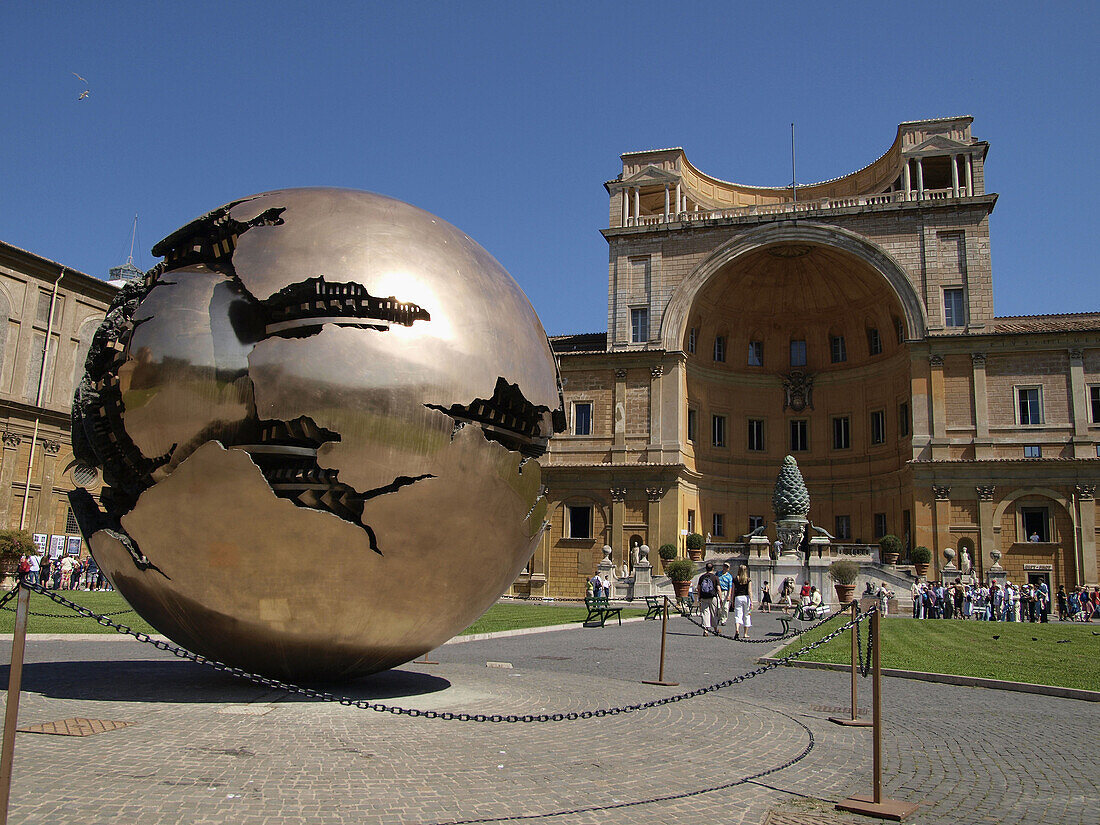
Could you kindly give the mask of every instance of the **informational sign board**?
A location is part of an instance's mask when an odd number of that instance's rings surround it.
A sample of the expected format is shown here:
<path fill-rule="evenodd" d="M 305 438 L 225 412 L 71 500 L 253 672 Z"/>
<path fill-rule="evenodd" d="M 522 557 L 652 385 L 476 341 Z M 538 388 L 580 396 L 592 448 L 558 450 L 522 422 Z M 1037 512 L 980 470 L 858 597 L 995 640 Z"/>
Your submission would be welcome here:
<path fill-rule="evenodd" d="M 79 536 L 70 536 L 72 535 L 66 537 L 67 541 L 67 553 L 71 556 L 80 556 L 82 538 Z"/>
<path fill-rule="evenodd" d="M 62 535 L 50 535 L 49 540 L 49 549 L 50 557 L 54 559 L 61 557 L 65 553 L 66 536 Z"/>
<path fill-rule="evenodd" d="M 35 533 L 33 536 L 33 541 L 37 549 L 40 554 L 45 552 L 47 548 L 48 537 L 47 534 L 41 534 Z"/>

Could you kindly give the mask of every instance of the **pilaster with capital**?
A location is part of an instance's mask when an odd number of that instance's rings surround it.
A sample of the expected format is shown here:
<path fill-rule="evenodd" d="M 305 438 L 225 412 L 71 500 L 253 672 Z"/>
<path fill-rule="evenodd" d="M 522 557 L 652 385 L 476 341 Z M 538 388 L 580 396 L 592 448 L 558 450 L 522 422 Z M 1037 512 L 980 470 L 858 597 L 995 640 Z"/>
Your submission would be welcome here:
<path fill-rule="evenodd" d="M 932 435 L 934 439 L 946 439 L 946 414 L 944 370 L 943 372 L 944 359 L 942 355 L 933 354 L 929 356 L 931 406 L 932 410 Z"/>
<path fill-rule="evenodd" d="M 994 522 L 995 508 L 994 498 L 996 489 L 995 485 L 979 485 L 974 488 L 978 499 L 978 519 L 980 543 L 976 553 L 975 566 L 979 568 L 979 572 L 993 569 L 997 563 L 997 558 L 992 554 L 1001 552 L 997 544 L 997 535 Z"/>
<path fill-rule="evenodd" d="M 2 454 L 0 461 L 0 522 L 10 525 L 12 521 L 10 517 L 13 496 L 12 489 L 15 467 L 18 462 L 19 450 L 22 440 L 22 435 L 11 431 L 4 431 L 1 437 L 3 445 Z"/>
<path fill-rule="evenodd" d="M 627 371 L 623 369 L 616 369 L 613 396 L 613 436 L 612 459 L 613 463 L 620 463 L 625 460 L 626 410 L 626 383 Z"/>
<path fill-rule="evenodd" d="M 1096 510 L 1095 493 L 1097 485 L 1087 483 L 1076 485 L 1075 492 L 1077 524 L 1078 533 L 1077 537 L 1080 550 L 1079 559 L 1078 580 L 1083 584 L 1094 586 L 1100 583 L 1100 570 L 1098 570 L 1098 555 L 1096 541 Z"/>
<path fill-rule="evenodd" d="M 664 369 L 662 365 L 657 365 L 651 368 L 651 378 L 649 396 L 649 405 L 650 409 L 649 424 L 650 429 L 649 436 L 649 443 L 652 448 L 659 449 L 661 442 L 662 398 L 662 389 Z"/>
<path fill-rule="evenodd" d="M 617 565 L 621 565 L 626 556 L 626 552 L 623 547 L 623 536 L 625 520 L 625 500 L 628 488 L 617 486 L 610 488 L 611 506 L 611 512 L 610 535 L 607 542 L 612 548 L 612 553 Z"/>
<path fill-rule="evenodd" d="M 647 503 L 647 542 L 652 547 L 659 547 L 663 542 L 661 535 L 662 520 L 661 515 L 662 500 L 665 494 L 665 488 L 658 486 L 646 486 Z"/>
<path fill-rule="evenodd" d="M 933 503 L 932 509 L 934 544 L 933 550 L 934 558 L 938 561 L 942 556 L 943 549 L 952 545 L 950 530 L 950 487 L 942 484 L 932 485 Z"/>
<path fill-rule="evenodd" d="M 1088 427 L 1089 423 L 1087 389 L 1085 382 L 1083 359 L 1083 350 L 1078 348 L 1069 349 L 1069 368 L 1071 403 L 1075 442 L 1088 438 Z M 1075 450 L 1075 457 L 1089 457 L 1087 451 L 1079 455 L 1080 451 Z M 1092 447 L 1091 441 L 1085 446 Z"/>
<path fill-rule="evenodd" d="M 971 352 L 973 393 L 976 434 L 978 441 L 987 441 L 989 437 L 989 420 L 986 372 L 986 354 L 982 352 Z M 983 458 L 988 456 L 979 456 Z"/>

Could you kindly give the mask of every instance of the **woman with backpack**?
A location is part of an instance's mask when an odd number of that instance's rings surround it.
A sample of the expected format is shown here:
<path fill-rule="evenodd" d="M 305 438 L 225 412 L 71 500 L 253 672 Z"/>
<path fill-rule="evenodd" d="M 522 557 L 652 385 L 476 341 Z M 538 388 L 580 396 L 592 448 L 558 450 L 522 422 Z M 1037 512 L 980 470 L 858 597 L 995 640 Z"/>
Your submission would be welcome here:
<path fill-rule="evenodd" d="M 750 614 L 752 605 L 751 596 L 751 584 L 746 564 L 741 564 L 739 568 L 737 575 L 734 579 L 732 593 L 733 597 L 735 630 L 734 639 L 749 638 L 748 632 L 751 627 L 751 618 Z"/>

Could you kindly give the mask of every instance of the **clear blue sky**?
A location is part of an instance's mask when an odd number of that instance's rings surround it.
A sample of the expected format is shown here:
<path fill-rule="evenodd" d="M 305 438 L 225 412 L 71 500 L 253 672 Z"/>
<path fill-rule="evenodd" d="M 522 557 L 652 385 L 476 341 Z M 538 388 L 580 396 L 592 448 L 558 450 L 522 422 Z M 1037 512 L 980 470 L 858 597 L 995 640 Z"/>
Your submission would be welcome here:
<path fill-rule="evenodd" d="M 150 245 L 177 227 L 228 200 L 263 190 L 301 185 L 333 185 L 373 190 L 411 202 L 456 224 L 495 255 L 525 289 L 550 334 L 602 330 L 606 327 L 607 196 L 601 185 L 620 171 L 620 152 L 682 145 L 695 165 L 723 180 L 781 186 L 790 180 L 789 123 L 797 122 L 799 182 L 838 177 L 875 159 L 890 145 L 900 121 L 957 114 L 974 114 L 974 135 L 990 142 L 986 189 L 1002 194 L 991 221 L 996 314 L 1100 310 L 1100 279 L 1095 266 L 1100 5 L 1093 3 L 704 3 L 682 2 L 552 3 L 290 2 L 262 3 L 10 3 L 0 15 L 4 118 L 0 119 L 0 239 L 98 276 L 127 258 L 133 214 L 139 212 L 140 267 L 151 267 Z M 78 102 L 82 86 L 71 72 L 87 77 L 92 95 Z"/>

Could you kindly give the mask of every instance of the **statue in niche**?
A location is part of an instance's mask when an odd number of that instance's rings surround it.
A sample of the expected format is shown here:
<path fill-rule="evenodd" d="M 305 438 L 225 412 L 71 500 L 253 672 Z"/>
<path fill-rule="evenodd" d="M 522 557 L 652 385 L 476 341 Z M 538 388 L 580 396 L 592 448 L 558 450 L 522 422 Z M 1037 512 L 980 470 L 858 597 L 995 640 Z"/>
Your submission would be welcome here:
<path fill-rule="evenodd" d="M 960 551 L 960 569 L 963 574 L 970 574 L 972 571 L 972 560 L 968 549 L 962 548 Z"/>

